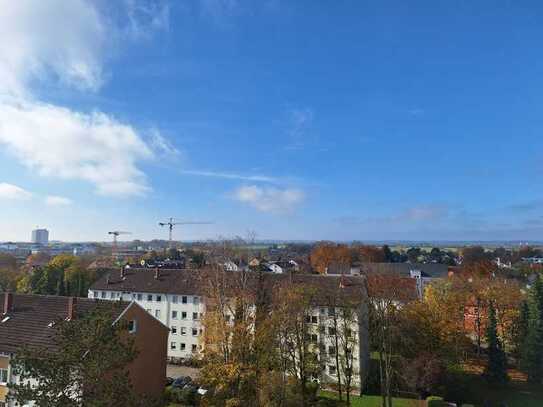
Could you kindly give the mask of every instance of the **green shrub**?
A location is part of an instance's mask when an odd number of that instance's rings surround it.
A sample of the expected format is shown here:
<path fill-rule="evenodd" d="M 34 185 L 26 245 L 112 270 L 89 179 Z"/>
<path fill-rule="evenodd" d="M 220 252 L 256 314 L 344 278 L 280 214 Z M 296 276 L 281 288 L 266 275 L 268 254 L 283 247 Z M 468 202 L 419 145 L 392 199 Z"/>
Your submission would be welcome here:
<path fill-rule="evenodd" d="M 428 407 L 441 407 L 445 405 L 442 397 L 436 396 L 431 396 L 426 399 Z"/>

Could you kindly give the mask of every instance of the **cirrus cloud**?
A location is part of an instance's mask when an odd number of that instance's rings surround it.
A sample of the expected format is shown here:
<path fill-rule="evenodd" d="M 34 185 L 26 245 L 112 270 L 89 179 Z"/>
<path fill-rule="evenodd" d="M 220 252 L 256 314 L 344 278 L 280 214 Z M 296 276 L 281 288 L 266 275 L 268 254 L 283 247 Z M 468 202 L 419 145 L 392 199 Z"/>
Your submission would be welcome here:
<path fill-rule="evenodd" d="M 0 200 L 27 200 L 32 198 L 32 193 L 18 186 L 8 183 L 2 182 L 0 185 Z"/>
<path fill-rule="evenodd" d="M 234 199 L 238 201 L 249 205 L 261 212 L 281 213 L 290 212 L 303 202 L 305 195 L 302 190 L 294 188 L 285 188 L 283 189 L 271 187 L 260 187 L 256 185 L 250 185 L 238 188 L 234 193 Z"/>

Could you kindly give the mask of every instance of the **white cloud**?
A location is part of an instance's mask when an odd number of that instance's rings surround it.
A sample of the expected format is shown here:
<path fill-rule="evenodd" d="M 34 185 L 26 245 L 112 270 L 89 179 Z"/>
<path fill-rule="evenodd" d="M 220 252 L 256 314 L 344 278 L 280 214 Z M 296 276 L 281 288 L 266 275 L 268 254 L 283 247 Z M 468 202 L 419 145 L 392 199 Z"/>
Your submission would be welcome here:
<path fill-rule="evenodd" d="M 115 195 L 122 196 L 142 194 L 148 189 L 143 172 L 137 168 L 138 160 L 151 158 L 153 154 L 150 148 L 145 144 L 132 127 L 121 123 L 102 113 L 83 114 L 52 105 L 34 103 L 20 104 L 6 104 L 0 105 L 0 142 L 7 146 L 8 150 L 24 164 L 44 176 L 87 181 L 95 185 L 98 193 L 105 195 Z"/>
<path fill-rule="evenodd" d="M 0 47 L 2 54 L 0 61 L 0 93 L 19 96 L 28 96 L 28 89 L 34 79 L 41 80 L 52 77 L 65 84 L 74 85 L 79 88 L 97 90 L 102 82 L 102 61 L 105 43 L 107 39 L 105 24 L 91 3 L 80 0 L 50 0 L 46 1 L 24 0 L 0 0 Z"/>
<path fill-rule="evenodd" d="M 27 200 L 32 198 L 32 194 L 24 189 L 15 185 L 7 183 L 0 183 L 0 200 Z"/>
<path fill-rule="evenodd" d="M 181 152 L 167 139 L 163 136 L 162 136 L 158 130 L 152 129 L 150 133 L 150 144 L 154 151 L 161 155 L 172 156 L 180 156 Z"/>
<path fill-rule="evenodd" d="M 269 187 L 261 187 L 254 185 L 249 186 L 243 186 L 237 189 L 234 194 L 234 198 L 239 201 L 250 205 L 256 209 L 263 212 L 273 212 L 280 213 L 289 212 L 302 203 L 305 197 L 303 191 L 293 188 L 282 189 Z"/>
<path fill-rule="evenodd" d="M 170 146 L 157 132 L 148 145 L 135 128 L 101 112 L 84 113 L 37 101 L 33 90 L 37 83 L 53 83 L 86 91 L 97 91 L 104 82 L 103 65 L 112 42 L 123 34 L 138 37 L 144 31 L 164 27 L 169 13 L 164 7 L 153 6 L 145 0 L 127 0 L 120 5 L 125 15 L 123 22 L 104 17 L 98 8 L 102 3 L 83 0 L 0 0 L 0 147 L 5 146 L 10 153 L 31 169 L 44 176 L 90 182 L 100 194 L 121 196 L 140 195 L 149 189 L 139 161 L 154 158 L 153 147 L 163 149 Z M 153 145 L 153 141 L 160 140 L 160 145 Z"/>
<path fill-rule="evenodd" d="M 73 201 L 70 199 L 65 197 L 59 196 L 50 195 L 45 198 L 45 203 L 49 206 L 69 206 L 73 204 Z"/>

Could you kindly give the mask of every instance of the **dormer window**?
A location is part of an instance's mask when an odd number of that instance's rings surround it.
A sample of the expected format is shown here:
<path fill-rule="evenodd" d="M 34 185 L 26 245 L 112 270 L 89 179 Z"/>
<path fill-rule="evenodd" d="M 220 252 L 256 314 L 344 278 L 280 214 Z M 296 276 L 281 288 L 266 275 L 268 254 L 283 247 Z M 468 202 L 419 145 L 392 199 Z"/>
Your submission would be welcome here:
<path fill-rule="evenodd" d="M 128 329 L 129 333 L 133 334 L 136 333 L 137 329 L 137 321 L 135 320 L 130 320 L 128 323 Z"/>

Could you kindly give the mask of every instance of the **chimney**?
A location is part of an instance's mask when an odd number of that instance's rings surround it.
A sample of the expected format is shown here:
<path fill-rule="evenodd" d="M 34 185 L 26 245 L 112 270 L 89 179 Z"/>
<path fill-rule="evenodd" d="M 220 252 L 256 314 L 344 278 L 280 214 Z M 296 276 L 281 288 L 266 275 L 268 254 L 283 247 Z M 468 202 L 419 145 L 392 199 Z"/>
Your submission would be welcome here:
<path fill-rule="evenodd" d="M 69 297 L 68 300 L 67 319 L 67 320 L 71 320 L 75 318 L 76 307 L 77 303 L 77 298 L 75 297 Z"/>
<path fill-rule="evenodd" d="M 9 312 L 13 311 L 13 294 L 9 292 L 5 292 L 4 295 L 4 304 L 3 313 L 4 315 L 9 313 Z"/>
<path fill-rule="evenodd" d="M 156 268 L 155 271 L 155 276 L 154 278 L 158 280 L 160 276 L 160 272 L 159 268 Z"/>
<path fill-rule="evenodd" d="M 120 274 L 121 279 L 124 279 L 125 275 L 125 271 L 124 267 L 121 267 Z"/>

